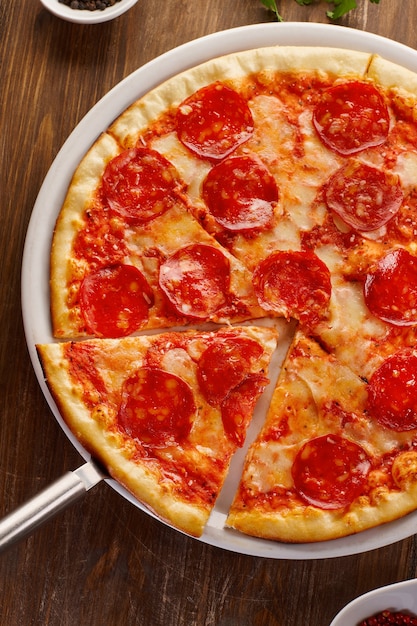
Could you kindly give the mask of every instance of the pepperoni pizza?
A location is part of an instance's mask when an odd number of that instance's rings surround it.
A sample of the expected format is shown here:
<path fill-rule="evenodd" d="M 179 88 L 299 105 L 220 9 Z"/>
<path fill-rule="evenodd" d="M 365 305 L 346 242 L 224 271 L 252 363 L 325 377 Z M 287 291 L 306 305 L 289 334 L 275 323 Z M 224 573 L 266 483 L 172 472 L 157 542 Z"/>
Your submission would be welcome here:
<path fill-rule="evenodd" d="M 289 542 L 319 541 L 344 536 L 393 520 L 417 509 L 417 75 L 371 54 L 338 49 L 277 47 L 242 52 L 213 60 L 170 79 L 130 105 L 96 141 L 77 168 L 57 220 L 51 250 L 51 314 L 55 345 L 37 346 L 48 383 L 66 421 L 83 443 L 136 497 L 174 525 L 194 535 L 200 535 L 226 475 L 233 452 L 242 445 L 257 400 L 266 387 L 268 364 L 274 351 L 276 320 L 295 320 L 296 328 L 259 434 L 248 448 L 239 486 L 226 525 L 251 535 Z"/>

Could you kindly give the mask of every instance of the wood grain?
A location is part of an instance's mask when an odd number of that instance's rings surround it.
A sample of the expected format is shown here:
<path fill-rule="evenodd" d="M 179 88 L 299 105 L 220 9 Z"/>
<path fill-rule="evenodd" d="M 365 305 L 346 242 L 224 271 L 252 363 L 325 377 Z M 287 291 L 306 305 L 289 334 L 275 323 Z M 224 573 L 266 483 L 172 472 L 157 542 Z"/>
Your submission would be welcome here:
<path fill-rule="evenodd" d="M 95 487 L 83 500 L 0 557 L 0 622 L 9 626 L 127 626 L 294 626 L 299 624 L 325 626 L 348 601 L 371 589 L 417 575 L 417 545 L 414 537 L 367 554 L 328 560 L 279 561 L 232 554 L 180 535 L 133 507 L 105 484 Z M 0 258 L 2 273 L 0 284 L 0 403 L 0 516 L 5 514 L 68 470 L 77 468 L 82 461 L 51 415 L 37 383 L 27 352 L 20 310 L 20 272 L 25 235 L 33 206 L 44 177 L 63 142 L 89 109 L 123 78 L 148 61 L 182 43 L 224 29 L 275 20 L 258 0 L 165 0 L 140 0 L 134 8 L 116 20 L 102 25 L 82 26 L 63 22 L 48 13 L 37 0 L 0 1 L 0 201 L 1 205 Z M 358 0 L 359 7 L 338 23 L 375 33 L 415 47 L 416 43 L 417 2 L 381 0 L 380 5 Z M 286 21 L 327 22 L 325 1 L 301 8 L 294 0 L 282 0 L 277 6 Z"/>

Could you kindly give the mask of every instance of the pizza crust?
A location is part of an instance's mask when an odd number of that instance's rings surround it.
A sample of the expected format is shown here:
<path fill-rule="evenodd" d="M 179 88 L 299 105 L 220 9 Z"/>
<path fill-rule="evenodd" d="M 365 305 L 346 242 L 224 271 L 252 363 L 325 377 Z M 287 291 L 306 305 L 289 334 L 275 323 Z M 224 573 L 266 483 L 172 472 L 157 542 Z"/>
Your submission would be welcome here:
<path fill-rule="evenodd" d="M 97 140 L 84 157 L 77 168 L 72 179 L 62 208 L 56 222 L 51 249 L 50 291 L 52 323 L 55 337 L 66 337 L 74 327 L 74 314 L 69 305 L 71 301 L 71 282 L 80 272 L 80 268 L 75 264 L 72 249 L 75 237 L 82 224 L 86 208 L 92 201 L 95 193 L 99 187 L 104 170 L 108 162 L 120 153 L 121 149 L 115 140 L 107 133 L 103 133 Z"/>
<path fill-rule="evenodd" d="M 296 506 L 280 512 L 269 511 L 261 512 L 256 509 L 246 511 L 232 510 L 227 519 L 227 526 L 249 535 L 265 539 L 290 543 L 312 543 L 337 539 L 361 532 L 393 521 L 415 510 L 417 499 L 417 481 L 406 491 L 389 492 L 382 489 L 371 503 L 368 498 L 364 497 L 353 507 L 348 512 L 342 511 L 331 512 L 308 506 Z"/>
<path fill-rule="evenodd" d="M 416 73 L 406 68 L 385 59 L 378 55 L 373 55 L 367 74 L 368 77 L 384 88 L 391 89 L 411 95 L 417 96 L 417 77 Z"/>

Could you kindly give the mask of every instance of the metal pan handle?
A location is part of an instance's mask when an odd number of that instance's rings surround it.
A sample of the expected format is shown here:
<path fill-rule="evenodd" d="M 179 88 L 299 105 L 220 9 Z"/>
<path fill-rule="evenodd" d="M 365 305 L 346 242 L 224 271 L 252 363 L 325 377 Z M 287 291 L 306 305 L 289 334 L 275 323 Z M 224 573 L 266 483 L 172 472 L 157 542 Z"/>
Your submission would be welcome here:
<path fill-rule="evenodd" d="M 67 473 L 17 509 L 9 514 L 0 521 L 0 553 L 29 534 L 45 522 L 50 519 L 73 503 L 104 478 L 104 474 L 90 461 L 76 470 Z"/>

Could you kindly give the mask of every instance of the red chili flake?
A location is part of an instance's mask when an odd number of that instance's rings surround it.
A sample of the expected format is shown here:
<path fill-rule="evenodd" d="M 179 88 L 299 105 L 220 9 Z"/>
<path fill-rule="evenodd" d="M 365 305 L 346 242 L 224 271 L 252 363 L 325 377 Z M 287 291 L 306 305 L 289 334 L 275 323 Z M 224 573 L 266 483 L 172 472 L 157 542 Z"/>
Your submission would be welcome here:
<path fill-rule="evenodd" d="M 400 612 L 393 612 L 387 609 L 379 613 L 369 617 L 359 623 L 358 626 L 377 626 L 384 625 L 388 624 L 396 626 L 401 626 L 405 625 L 412 626 L 417 626 L 417 616 L 407 613 L 399 611 Z"/>

